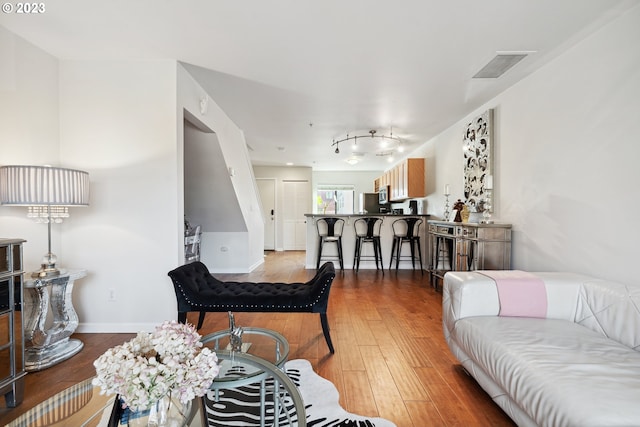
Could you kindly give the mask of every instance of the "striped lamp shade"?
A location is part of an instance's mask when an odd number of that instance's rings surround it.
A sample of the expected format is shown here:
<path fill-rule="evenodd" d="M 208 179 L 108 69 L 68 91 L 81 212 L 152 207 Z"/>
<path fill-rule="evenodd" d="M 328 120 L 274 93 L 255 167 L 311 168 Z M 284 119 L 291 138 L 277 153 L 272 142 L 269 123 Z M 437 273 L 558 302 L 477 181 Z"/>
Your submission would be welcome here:
<path fill-rule="evenodd" d="M 51 205 L 56 206 L 89 206 L 89 176 L 87 172 L 71 169 L 43 166 L 34 166 L 13 165 L 0 167 L 0 205 L 27 206 Z"/>

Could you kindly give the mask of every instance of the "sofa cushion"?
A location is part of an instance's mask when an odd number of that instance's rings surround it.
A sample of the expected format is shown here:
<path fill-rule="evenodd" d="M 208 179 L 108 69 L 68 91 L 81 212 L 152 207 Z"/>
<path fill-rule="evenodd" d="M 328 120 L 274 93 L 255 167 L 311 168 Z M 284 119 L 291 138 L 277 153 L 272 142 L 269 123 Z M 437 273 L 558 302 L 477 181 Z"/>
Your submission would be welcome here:
<path fill-rule="evenodd" d="M 584 284 L 579 295 L 575 322 L 616 340 L 633 349 L 640 352 L 640 287 L 632 287 L 618 283 L 601 280 L 594 280 Z"/>
<path fill-rule="evenodd" d="M 544 281 L 541 277 L 528 272 L 517 270 L 491 270 L 487 271 L 478 271 L 478 272 L 491 278 L 495 281 L 500 303 L 500 316 L 519 317 L 530 317 L 543 318 L 547 317 L 547 294 Z"/>
<path fill-rule="evenodd" d="M 640 425 L 640 353 L 585 327 L 566 320 L 505 317 L 471 317 L 456 321 L 451 337 L 476 363 L 484 368 L 486 374 L 503 387 L 512 398 L 539 426 L 621 426 Z"/>

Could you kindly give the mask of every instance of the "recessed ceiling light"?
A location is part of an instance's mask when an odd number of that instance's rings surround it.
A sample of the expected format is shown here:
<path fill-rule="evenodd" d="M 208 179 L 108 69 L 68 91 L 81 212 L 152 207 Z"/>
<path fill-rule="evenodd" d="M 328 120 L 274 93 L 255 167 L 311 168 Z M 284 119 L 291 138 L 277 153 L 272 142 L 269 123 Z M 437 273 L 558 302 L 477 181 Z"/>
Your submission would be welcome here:
<path fill-rule="evenodd" d="M 286 164 L 287 166 L 291 166 L 294 164 L 291 162 L 287 162 Z"/>
<path fill-rule="evenodd" d="M 345 161 L 349 164 L 353 166 L 353 165 L 357 164 L 360 160 L 360 159 L 354 156 L 347 158 Z"/>

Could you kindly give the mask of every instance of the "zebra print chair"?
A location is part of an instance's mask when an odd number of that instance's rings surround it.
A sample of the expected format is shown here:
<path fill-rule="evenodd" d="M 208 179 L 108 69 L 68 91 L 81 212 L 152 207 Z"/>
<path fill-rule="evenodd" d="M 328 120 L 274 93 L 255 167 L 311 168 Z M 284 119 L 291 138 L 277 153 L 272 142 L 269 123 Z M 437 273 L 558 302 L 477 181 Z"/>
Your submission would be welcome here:
<path fill-rule="evenodd" d="M 335 351 L 330 336 L 327 315 L 327 309 L 330 289 L 335 275 L 335 269 L 332 262 L 324 263 L 313 278 L 305 283 L 225 282 L 216 279 L 202 262 L 197 261 L 179 267 L 167 273 L 173 282 L 177 300 L 178 320 L 184 324 L 188 312 L 200 312 L 197 329 L 201 328 L 206 312 L 298 312 L 319 313 L 324 337 L 331 353 Z"/>

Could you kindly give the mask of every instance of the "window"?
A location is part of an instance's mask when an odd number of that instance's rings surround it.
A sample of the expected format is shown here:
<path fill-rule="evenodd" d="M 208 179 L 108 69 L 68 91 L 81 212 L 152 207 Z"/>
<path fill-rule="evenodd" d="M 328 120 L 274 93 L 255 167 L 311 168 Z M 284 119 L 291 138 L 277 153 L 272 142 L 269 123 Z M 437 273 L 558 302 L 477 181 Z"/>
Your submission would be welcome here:
<path fill-rule="evenodd" d="M 315 209 L 316 213 L 331 214 L 354 214 L 354 185 L 318 185 L 316 191 L 316 205 Z"/>

